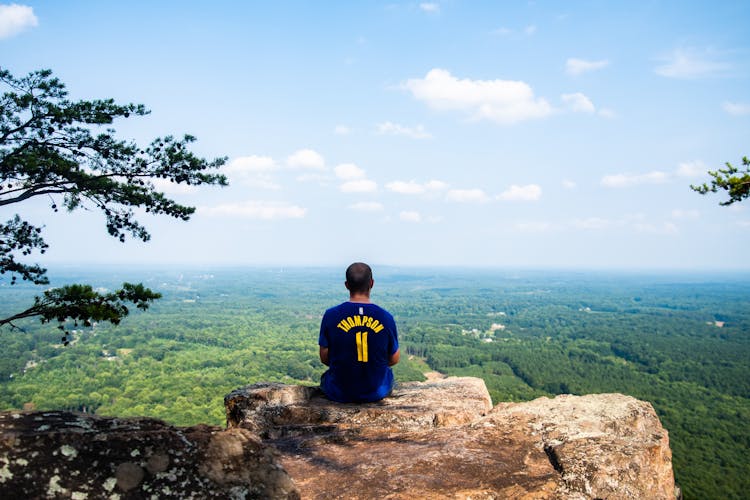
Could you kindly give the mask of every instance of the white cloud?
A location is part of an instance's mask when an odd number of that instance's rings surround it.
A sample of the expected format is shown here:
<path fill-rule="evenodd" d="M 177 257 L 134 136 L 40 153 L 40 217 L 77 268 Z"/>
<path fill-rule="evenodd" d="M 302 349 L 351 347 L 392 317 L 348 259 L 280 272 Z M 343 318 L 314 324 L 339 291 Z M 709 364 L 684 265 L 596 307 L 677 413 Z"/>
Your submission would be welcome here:
<path fill-rule="evenodd" d="M 436 180 L 431 180 L 426 183 L 425 186 L 428 191 L 440 191 L 446 189 L 448 186 L 448 184 L 444 182 Z"/>
<path fill-rule="evenodd" d="M 325 169 L 325 162 L 323 157 L 317 152 L 311 149 L 302 149 L 289 156 L 286 163 L 291 167 L 298 168 L 304 168 L 320 170 Z"/>
<path fill-rule="evenodd" d="M 307 212 L 307 208 L 302 208 L 298 206 L 280 202 L 247 201 L 245 202 L 231 203 L 210 207 L 200 207 L 197 213 L 209 216 L 224 216 L 237 217 L 266 220 L 296 218 L 303 218 Z"/>
<path fill-rule="evenodd" d="M 531 184 L 523 186 L 513 185 L 498 196 L 498 199 L 505 201 L 538 201 L 541 197 L 542 191 L 540 186 L 535 184 Z"/>
<path fill-rule="evenodd" d="M 440 11 L 440 5 L 436 3 L 430 2 L 424 2 L 419 4 L 419 7 L 422 11 L 430 13 L 439 13 Z"/>
<path fill-rule="evenodd" d="M 12 37 L 20 33 L 29 28 L 38 26 L 38 20 L 33 12 L 33 8 L 25 5 L 12 4 L 10 5 L 0 5 L 0 39 Z"/>
<path fill-rule="evenodd" d="M 456 110 L 466 112 L 474 119 L 487 119 L 503 124 L 510 124 L 526 120 L 546 117 L 552 113 L 553 109 L 547 101 L 541 98 L 536 98 L 531 87 L 522 81 L 499 80 L 481 80 L 459 79 L 451 75 L 449 71 L 435 68 L 429 71 L 423 79 L 408 79 L 403 86 L 417 99 L 438 110 Z"/>
<path fill-rule="evenodd" d="M 400 135 L 416 139 L 421 139 L 432 138 L 431 134 L 425 131 L 423 125 L 418 125 L 413 128 L 407 127 L 387 121 L 388 122 L 381 123 L 377 125 L 377 130 L 379 134 Z"/>
<path fill-rule="evenodd" d="M 601 184 L 606 187 L 617 188 L 631 187 L 644 184 L 657 184 L 665 182 L 668 178 L 668 174 L 660 171 L 654 171 L 644 174 L 616 174 L 604 176 L 601 181 Z"/>
<path fill-rule="evenodd" d="M 605 118 L 612 119 L 610 118 L 614 118 L 618 115 L 612 109 L 606 108 L 600 108 L 598 112 L 599 115 Z"/>
<path fill-rule="evenodd" d="M 648 184 L 661 184 L 677 178 L 693 178 L 702 176 L 707 171 L 707 167 L 699 160 L 680 163 L 677 168 L 673 172 L 653 171 L 642 174 L 623 173 L 607 175 L 601 179 L 601 185 L 610 188 L 625 188 Z"/>
<path fill-rule="evenodd" d="M 714 51 L 708 49 L 700 50 L 692 48 L 678 48 L 671 53 L 658 58 L 665 63 L 659 66 L 654 70 L 658 75 L 671 78 L 686 79 L 696 79 L 700 78 L 722 76 L 726 75 L 731 68 L 729 64 L 723 61 L 717 60 L 717 56 Z"/>
<path fill-rule="evenodd" d="M 334 172 L 337 177 L 345 182 L 338 187 L 342 192 L 351 193 L 358 193 L 373 192 L 377 191 L 377 184 L 373 181 L 366 178 L 366 173 L 363 169 L 352 163 L 348 163 L 339 165 L 334 168 Z"/>
<path fill-rule="evenodd" d="M 408 222 L 412 222 L 417 223 L 421 222 L 422 218 L 421 213 L 414 211 L 402 211 L 399 215 L 400 220 Z"/>
<path fill-rule="evenodd" d="M 565 179 L 567 180 L 563 180 L 562 185 L 565 189 L 573 189 L 577 187 L 577 184 L 573 181 L 569 180 Z"/>
<path fill-rule="evenodd" d="M 441 191 L 447 188 L 448 185 L 442 181 L 432 180 L 426 183 L 422 184 L 412 180 L 410 181 L 394 181 L 386 184 L 386 188 L 391 191 L 402 194 L 423 194 L 429 192 Z"/>
<path fill-rule="evenodd" d="M 750 115 L 750 104 L 744 103 L 739 103 L 726 101 L 722 104 L 722 108 L 731 115 L 736 116 L 741 116 Z"/>
<path fill-rule="evenodd" d="M 588 97 L 579 92 L 578 93 L 568 94 L 563 94 L 561 97 L 563 101 L 572 111 L 576 112 L 595 113 L 595 107 Z"/>
<path fill-rule="evenodd" d="M 592 61 L 575 58 L 569 58 L 566 62 L 566 73 L 570 75 L 577 76 L 589 72 L 605 68 L 609 65 L 609 60 L 602 60 Z"/>
<path fill-rule="evenodd" d="M 241 175 L 256 174 L 260 172 L 269 172 L 279 169 L 272 157 L 252 155 L 248 156 L 238 157 L 231 160 L 223 169 L 228 175 L 236 174 Z"/>
<path fill-rule="evenodd" d="M 359 202 L 348 206 L 350 208 L 358 211 L 369 212 L 378 212 L 384 210 L 384 206 L 378 202 Z"/>
<path fill-rule="evenodd" d="M 337 135 L 348 135 L 352 132 L 351 131 L 349 127 L 345 125 L 336 125 L 334 129 L 334 133 Z"/>
<path fill-rule="evenodd" d="M 190 194 L 194 193 L 198 191 L 198 187 L 193 185 L 179 184 L 172 182 L 167 179 L 159 178 L 154 178 L 150 180 L 157 190 L 169 195 Z"/>
<path fill-rule="evenodd" d="M 535 25 L 529 25 L 524 28 L 524 32 L 525 34 L 530 36 L 535 34 L 537 31 L 537 26 Z"/>
<path fill-rule="evenodd" d="M 377 185 L 374 181 L 366 179 L 360 179 L 344 182 L 340 187 L 340 191 L 347 193 L 356 193 L 373 192 L 377 191 Z"/>
<path fill-rule="evenodd" d="M 230 179 L 230 183 L 236 181 L 244 185 L 266 189 L 280 189 L 279 185 L 273 181 L 271 174 L 279 169 L 273 158 L 266 156 L 251 155 L 235 158 L 222 168 L 223 170 Z"/>
<path fill-rule="evenodd" d="M 344 180 L 362 179 L 365 178 L 365 172 L 363 169 L 352 163 L 348 163 L 346 164 L 341 164 L 335 167 L 334 171 L 337 177 Z"/>
<path fill-rule="evenodd" d="M 425 187 L 421 184 L 411 181 L 406 182 L 404 181 L 392 181 L 394 182 L 387 183 L 385 187 L 389 190 L 395 192 L 403 194 L 421 194 L 425 192 Z"/>
<path fill-rule="evenodd" d="M 680 163 L 676 172 L 676 175 L 683 177 L 698 177 L 703 175 L 707 172 L 707 168 L 704 163 L 699 160 L 693 161 Z"/>
<path fill-rule="evenodd" d="M 483 203 L 489 201 L 488 195 L 482 189 L 452 189 L 447 192 L 446 199 L 450 201 L 465 203 Z"/>

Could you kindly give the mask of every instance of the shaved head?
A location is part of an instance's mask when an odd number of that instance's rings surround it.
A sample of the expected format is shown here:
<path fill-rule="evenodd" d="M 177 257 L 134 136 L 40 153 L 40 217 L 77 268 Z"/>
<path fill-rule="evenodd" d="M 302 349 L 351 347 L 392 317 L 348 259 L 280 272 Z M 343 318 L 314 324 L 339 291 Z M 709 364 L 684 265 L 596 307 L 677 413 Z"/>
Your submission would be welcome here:
<path fill-rule="evenodd" d="M 369 265 L 361 262 L 355 262 L 348 267 L 346 271 L 346 281 L 348 290 L 353 293 L 369 293 L 372 283 L 372 271 Z"/>

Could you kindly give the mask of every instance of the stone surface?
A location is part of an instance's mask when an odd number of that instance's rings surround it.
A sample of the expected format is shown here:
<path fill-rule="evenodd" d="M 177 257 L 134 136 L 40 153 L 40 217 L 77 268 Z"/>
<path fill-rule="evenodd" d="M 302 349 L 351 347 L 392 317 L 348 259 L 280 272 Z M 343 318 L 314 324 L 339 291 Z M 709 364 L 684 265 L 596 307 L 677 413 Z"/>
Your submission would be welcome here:
<path fill-rule="evenodd" d="M 278 464 L 276 453 L 251 432 L 238 428 L 225 430 L 204 425 L 187 428 L 176 428 L 154 419 L 126 419 L 108 418 L 68 412 L 19 412 L 0 412 L 0 499 L 49 498 L 91 499 L 96 498 L 128 499 L 143 498 L 285 498 L 299 498 L 298 492 L 288 475 Z"/>
<path fill-rule="evenodd" d="M 650 404 L 617 394 L 543 398 L 524 403 L 503 403 L 493 408 L 483 381 L 477 378 L 450 378 L 400 384 L 391 397 L 376 403 L 355 405 L 329 402 L 317 388 L 276 384 L 259 384 L 234 391 L 225 398 L 228 427 L 251 430 L 281 452 L 280 462 L 298 487 L 303 498 L 368 498 L 561 499 L 628 498 L 673 499 L 675 490 L 668 437 Z"/>
<path fill-rule="evenodd" d="M 263 435 L 317 430 L 323 432 L 334 423 L 339 431 L 345 428 L 353 432 L 366 428 L 376 428 L 383 431 L 412 430 L 470 423 L 491 410 L 492 402 L 483 380 L 469 377 L 454 377 L 430 382 L 400 384 L 391 396 L 376 403 L 364 404 L 335 404 L 325 398 L 319 388 L 275 383 L 261 383 L 236 390 L 225 397 L 228 427 L 240 427 L 255 431 Z"/>
<path fill-rule="evenodd" d="M 76 499 L 199 498 L 495 499 L 674 499 L 675 491 L 668 437 L 650 404 L 617 394 L 543 398 L 523 403 L 501 403 L 493 408 L 484 383 L 476 378 L 432 378 L 426 382 L 401 384 L 386 400 L 367 404 L 342 404 L 328 401 L 317 388 L 277 384 L 258 384 L 233 391 L 225 399 L 228 429 L 205 426 L 176 428 L 154 419 L 116 419 L 65 412 L 0 412 L 0 498 L 72 498 Z"/>
<path fill-rule="evenodd" d="M 543 398 L 524 403 L 503 403 L 496 406 L 482 424 L 505 428 L 526 429 L 548 456 L 552 465 L 560 474 L 562 481 L 556 492 L 562 498 L 642 498 L 655 499 L 676 497 L 672 465 L 672 456 L 667 432 L 662 426 L 652 406 L 648 403 L 620 394 L 596 394 L 583 396 L 560 395 L 553 399 Z"/>

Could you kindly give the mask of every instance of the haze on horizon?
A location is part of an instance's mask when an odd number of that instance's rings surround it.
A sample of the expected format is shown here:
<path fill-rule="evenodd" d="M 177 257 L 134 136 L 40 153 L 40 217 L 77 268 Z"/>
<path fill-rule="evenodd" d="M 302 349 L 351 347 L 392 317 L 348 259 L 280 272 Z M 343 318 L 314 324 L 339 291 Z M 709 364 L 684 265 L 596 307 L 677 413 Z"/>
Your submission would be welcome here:
<path fill-rule="evenodd" d="M 4 221 L 20 210 L 31 223 L 42 225 L 51 250 L 37 262 L 50 268 L 57 263 L 95 264 L 340 265 L 356 260 L 396 266 L 658 269 L 749 269 L 750 203 L 720 208 L 721 195 L 700 196 L 688 187 L 709 179 L 705 172 L 750 155 L 749 2 L 560 2 L 474 3 L 457 1 L 324 3 L 138 2 L 121 3 L 28 1 L 0 4 L 0 65 L 16 76 L 47 67 L 66 84 L 72 99 L 114 98 L 120 102 L 144 103 L 153 113 L 113 124 L 120 137 L 146 143 L 158 135 L 197 135 L 196 152 L 207 157 L 227 156 L 228 189 L 163 186 L 168 195 L 199 209 L 190 222 L 142 216 L 153 240 L 121 244 L 107 235 L 103 218 L 94 212 L 52 213 L 47 199 L 3 208 Z"/>

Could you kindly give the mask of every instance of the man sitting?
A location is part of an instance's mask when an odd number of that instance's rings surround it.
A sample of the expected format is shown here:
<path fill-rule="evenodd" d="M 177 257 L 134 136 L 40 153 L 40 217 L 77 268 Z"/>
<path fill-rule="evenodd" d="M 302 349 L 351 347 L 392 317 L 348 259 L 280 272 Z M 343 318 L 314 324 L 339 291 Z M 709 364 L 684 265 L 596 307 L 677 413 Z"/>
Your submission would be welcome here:
<path fill-rule="evenodd" d="M 358 262 L 347 267 L 345 284 L 350 296 L 348 301 L 326 310 L 321 323 L 319 339 L 320 359 L 329 369 L 321 376 L 321 388 L 329 399 L 340 402 L 367 402 L 378 401 L 391 393 L 395 377 L 390 367 L 398 363 L 400 356 L 396 324 L 391 313 L 370 302 L 370 292 L 374 284 L 371 268 L 366 264 Z"/>

